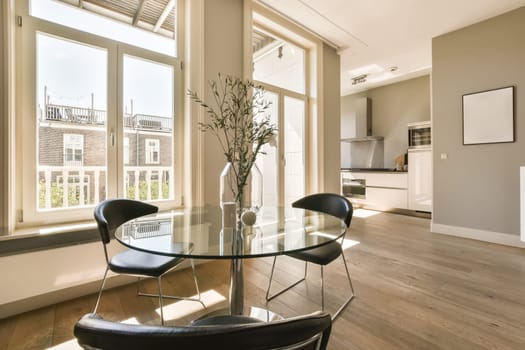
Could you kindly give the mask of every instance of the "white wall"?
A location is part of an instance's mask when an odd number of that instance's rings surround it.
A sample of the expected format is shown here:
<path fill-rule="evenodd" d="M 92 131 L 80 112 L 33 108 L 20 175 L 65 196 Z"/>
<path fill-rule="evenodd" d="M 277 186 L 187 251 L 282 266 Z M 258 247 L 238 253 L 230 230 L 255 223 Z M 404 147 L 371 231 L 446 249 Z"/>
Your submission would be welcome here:
<path fill-rule="evenodd" d="M 60 301 L 61 297 L 42 298 L 29 303 L 25 307 L 23 303 L 15 304 L 30 298 L 47 294 L 74 287 L 85 285 L 102 279 L 106 266 L 103 250 L 101 242 L 91 243 L 65 247 L 3 257 L 0 257 L 0 276 L 2 276 L 2 288 L 0 288 L 0 319 L 15 313 L 22 312 L 32 308 L 43 306 L 49 303 Z M 73 292 L 69 297 L 74 297 L 94 292 L 98 289 L 99 283 L 84 289 L 80 288 Z M 126 249 L 120 244 L 112 240 L 108 248 L 111 255 Z"/>

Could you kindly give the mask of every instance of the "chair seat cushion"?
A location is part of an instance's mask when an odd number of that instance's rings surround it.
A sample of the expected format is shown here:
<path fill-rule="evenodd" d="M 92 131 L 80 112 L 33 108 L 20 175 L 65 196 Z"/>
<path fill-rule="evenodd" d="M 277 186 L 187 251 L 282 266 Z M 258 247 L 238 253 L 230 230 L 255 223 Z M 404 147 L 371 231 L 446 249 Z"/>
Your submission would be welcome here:
<path fill-rule="evenodd" d="M 333 241 L 320 247 L 297 252 L 289 253 L 287 255 L 297 259 L 313 263 L 320 265 L 326 265 L 328 264 L 337 258 L 342 254 L 342 248 L 338 241 Z"/>
<path fill-rule="evenodd" d="M 142 275 L 153 277 L 158 277 L 177 265 L 182 261 L 182 259 L 159 255 L 133 250 L 127 250 L 112 257 L 109 263 L 109 269 L 114 272 L 118 273 Z"/>

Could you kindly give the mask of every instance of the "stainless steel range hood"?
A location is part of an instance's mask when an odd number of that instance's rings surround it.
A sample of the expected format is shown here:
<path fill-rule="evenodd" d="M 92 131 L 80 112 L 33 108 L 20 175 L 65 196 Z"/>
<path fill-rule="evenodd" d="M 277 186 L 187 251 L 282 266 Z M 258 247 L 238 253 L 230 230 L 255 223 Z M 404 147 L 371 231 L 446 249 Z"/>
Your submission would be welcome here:
<path fill-rule="evenodd" d="M 355 137 L 341 138 L 341 168 L 382 168 L 384 163 L 384 137 L 380 136 L 372 136 L 372 121 L 371 100 L 365 97 L 357 100 L 356 105 L 355 118 L 351 121 L 355 123 L 348 128 L 355 130 Z"/>

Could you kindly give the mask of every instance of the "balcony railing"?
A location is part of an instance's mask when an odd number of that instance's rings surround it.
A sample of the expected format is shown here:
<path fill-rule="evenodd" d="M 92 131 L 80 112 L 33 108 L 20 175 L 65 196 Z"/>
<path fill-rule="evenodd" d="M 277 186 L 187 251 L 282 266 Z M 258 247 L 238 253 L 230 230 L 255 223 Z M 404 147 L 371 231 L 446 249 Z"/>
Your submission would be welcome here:
<path fill-rule="evenodd" d="M 102 110 L 88 108 L 51 104 L 46 104 L 44 110 L 43 120 L 83 124 L 100 125 L 105 125 L 107 117 L 106 111 Z M 161 116 L 142 114 L 124 114 L 124 127 L 136 129 L 170 132 L 173 128 L 173 118 Z"/>
<path fill-rule="evenodd" d="M 81 167 L 61 166 L 38 166 L 39 184 L 39 209 L 54 209 L 93 206 L 106 198 L 106 166 L 85 166 Z M 172 182 L 174 170 L 170 167 L 153 166 L 143 167 L 126 167 L 124 168 L 125 176 L 125 198 L 146 201 L 173 198 L 173 189 Z"/>
<path fill-rule="evenodd" d="M 124 127 L 137 129 L 161 131 L 170 132 L 173 127 L 173 118 L 151 115 L 141 114 L 137 114 L 133 115 L 125 114 L 124 117 Z"/>
<path fill-rule="evenodd" d="M 70 122 L 73 123 L 89 124 L 104 125 L 106 122 L 106 111 L 102 110 L 70 106 L 63 105 L 47 104 L 45 107 L 45 120 L 52 121 Z"/>

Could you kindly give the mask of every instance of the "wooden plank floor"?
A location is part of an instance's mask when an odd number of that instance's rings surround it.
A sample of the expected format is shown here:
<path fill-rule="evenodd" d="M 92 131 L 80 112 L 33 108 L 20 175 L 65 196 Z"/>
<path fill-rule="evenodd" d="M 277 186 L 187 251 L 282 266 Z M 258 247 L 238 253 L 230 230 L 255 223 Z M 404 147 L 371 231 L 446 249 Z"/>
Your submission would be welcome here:
<path fill-rule="evenodd" d="M 381 213 L 365 218 L 354 217 L 347 239 L 356 243 L 345 251 L 357 296 L 334 324 L 328 349 L 444 349 L 448 350 L 475 349 L 525 349 L 525 250 L 430 233 L 428 219 Z M 78 318 L 91 310 L 95 302 L 94 294 L 16 316 L 0 321 L 0 349 L 78 349 L 72 334 L 73 325 Z M 309 280 L 265 305 L 264 299 L 272 258 L 247 260 L 245 266 L 246 304 L 266 307 L 286 317 L 315 311 L 320 308 L 320 276 L 318 267 L 309 268 Z M 159 319 L 156 299 L 135 296 L 137 286 L 130 285 L 105 291 L 98 312 L 107 319 L 136 323 L 158 324 Z M 196 266 L 201 289 L 208 311 L 227 306 L 229 266 L 227 261 L 214 261 Z M 343 301 L 347 288 L 342 261 L 338 259 L 326 268 L 327 309 L 332 312 Z M 165 317 L 171 325 L 183 325 L 205 313 L 198 303 L 167 301 L 165 308 Z M 191 270 L 173 272 L 164 278 L 164 293 L 193 294 Z M 275 288 L 301 276 L 303 264 L 286 257 L 278 257 Z M 144 289 L 155 291 L 157 285 L 152 280 L 143 282 Z"/>

